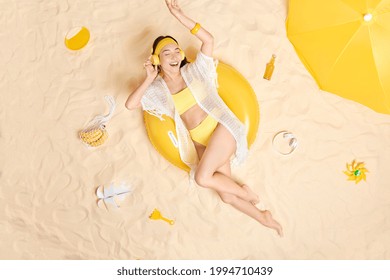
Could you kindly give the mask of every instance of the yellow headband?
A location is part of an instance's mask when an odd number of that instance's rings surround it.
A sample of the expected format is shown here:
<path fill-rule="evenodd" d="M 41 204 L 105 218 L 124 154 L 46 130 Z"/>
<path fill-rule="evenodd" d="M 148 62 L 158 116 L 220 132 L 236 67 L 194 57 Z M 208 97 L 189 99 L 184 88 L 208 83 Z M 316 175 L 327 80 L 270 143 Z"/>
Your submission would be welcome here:
<path fill-rule="evenodd" d="M 159 42 L 156 47 L 155 51 L 154 52 L 155 55 L 159 55 L 161 51 L 165 46 L 170 44 L 174 44 L 178 46 L 177 42 L 172 39 L 168 37 L 166 38 L 165 38 L 160 41 Z"/>

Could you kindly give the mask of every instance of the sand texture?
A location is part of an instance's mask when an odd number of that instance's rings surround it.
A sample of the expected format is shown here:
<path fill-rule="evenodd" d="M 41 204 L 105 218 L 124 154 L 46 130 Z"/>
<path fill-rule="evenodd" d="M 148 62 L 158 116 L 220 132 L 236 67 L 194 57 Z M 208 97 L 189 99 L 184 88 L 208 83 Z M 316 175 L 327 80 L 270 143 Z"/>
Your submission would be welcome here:
<path fill-rule="evenodd" d="M 162 0 L 24 0 L 0 1 L 0 259 L 390 259 L 390 116 L 377 113 L 360 104 L 320 90 L 297 56 L 286 35 L 285 24 L 288 9 L 286 0 L 241 1 L 223 0 L 180 1 L 182 9 L 215 36 L 214 57 L 240 71 L 253 87 L 260 105 L 260 124 L 256 140 L 244 165 L 233 169 L 233 178 L 252 187 L 260 195 L 263 207 L 269 209 L 285 229 L 283 238 L 222 202 L 213 191 L 199 187 L 190 187 L 187 174 L 169 163 L 153 148 L 146 134 L 141 110 L 127 111 L 124 105 L 128 95 L 144 78 L 143 62 L 148 57 L 152 42 L 157 36 L 169 34 L 177 38 L 189 58 L 194 58 L 201 43 L 172 17 Z M 96 115 L 109 113 L 104 95 L 114 96 L 118 106 L 107 127 L 109 139 L 103 146 L 91 150 L 82 144 L 77 134 Z M 134 191 L 119 202 L 120 208 L 101 209 L 97 205 L 96 187 L 112 182 L 131 184 Z M 298 148 L 289 156 L 278 155 L 272 148 L 272 137 L 281 130 L 293 131 L 299 142 Z M 90 42 L 80 51 L 69 51 L 64 44 L 64 36 L 73 26 L 86 26 L 91 32 Z M 355 183 L 347 180 L 345 164 L 355 159 L 364 162 L 369 171 L 366 182 Z M 272 54 L 277 54 L 274 74 L 270 82 L 262 78 L 265 66 Z M 176 220 L 174 226 L 147 218 L 156 207 L 165 217 Z"/>

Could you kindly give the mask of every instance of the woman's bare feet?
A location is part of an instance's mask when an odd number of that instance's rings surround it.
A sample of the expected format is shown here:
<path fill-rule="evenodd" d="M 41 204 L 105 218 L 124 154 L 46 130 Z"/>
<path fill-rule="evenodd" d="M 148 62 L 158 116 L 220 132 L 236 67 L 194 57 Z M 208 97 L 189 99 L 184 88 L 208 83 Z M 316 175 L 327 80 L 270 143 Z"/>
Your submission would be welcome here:
<path fill-rule="evenodd" d="M 270 228 L 276 230 L 276 231 L 280 237 L 283 237 L 283 230 L 280 224 L 274 219 L 273 218 L 271 213 L 267 210 L 263 211 L 260 212 L 262 212 L 264 217 L 264 221 L 260 223 L 262 223 L 265 226 Z"/>
<path fill-rule="evenodd" d="M 242 188 L 247 192 L 247 197 L 248 197 L 247 201 L 253 203 L 251 204 L 255 205 L 260 202 L 258 195 L 251 190 L 248 186 L 244 184 L 243 186 L 242 184 Z"/>

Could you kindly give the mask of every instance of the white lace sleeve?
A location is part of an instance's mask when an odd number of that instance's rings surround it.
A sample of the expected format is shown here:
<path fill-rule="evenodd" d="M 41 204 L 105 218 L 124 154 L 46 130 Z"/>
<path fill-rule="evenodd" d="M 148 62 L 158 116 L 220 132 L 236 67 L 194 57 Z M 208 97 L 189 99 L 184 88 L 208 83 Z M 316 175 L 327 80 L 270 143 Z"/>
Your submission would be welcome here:
<path fill-rule="evenodd" d="M 194 68 L 194 70 L 200 74 L 203 79 L 211 79 L 211 80 L 217 87 L 217 74 L 216 69 L 218 62 L 217 60 L 214 60 L 214 58 L 206 55 L 201 52 L 199 52 L 194 62 L 190 64 L 189 68 L 190 67 Z"/>
<path fill-rule="evenodd" d="M 146 90 L 141 100 L 142 109 L 152 115 L 157 117 L 161 120 L 165 120 L 162 116 L 164 113 L 161 107 L 165 105 L 160 102 L 162 101 L 157 98 L 158 94 L 157 96 L 158 87 L 157 89 L 152 83 Z"/>

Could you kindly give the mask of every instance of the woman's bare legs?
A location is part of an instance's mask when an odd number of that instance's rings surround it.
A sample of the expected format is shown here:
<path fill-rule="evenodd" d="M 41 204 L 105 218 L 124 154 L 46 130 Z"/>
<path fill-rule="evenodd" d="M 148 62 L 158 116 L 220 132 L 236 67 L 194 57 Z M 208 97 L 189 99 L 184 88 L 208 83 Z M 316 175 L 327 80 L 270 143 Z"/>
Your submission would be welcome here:
<path fill-rule="evenodd" d="M 215 171 L 218 172 L 230 178 L 231 178 L 231 170 L 230 161 L 229 159 L 226 163 Z M 194 142 L 195 146 L 198 156 L 199 159 L 201 159 L 206 148 L 206 147 L 198 143 Z M 249 192 L 254 192 L 246 185 L 244 184 L 240 186 L 246 191 Z M 220 196 L 223 195 L 223 197 L 227 197 L 228 193 L 220 192 L 219 191 Z M 257 202 L 259 202 L 258 197 L 255 193 L 254 195 L 256 196 L 257 200 Z M 254 201 L 247 200 L 250 202 L 255 205 L 256 203 L 252 202 Z"/>
<path fill-rule="evenodd" d="M 265 226 L 270 228 L 276 230 L 279 236 L 283 236 L 283 232 L 281 226 L 277 221 L 273 219 L 271 214 L 268 210 L 264 211 L 259 210 L 258 208 L 251 203 L 231 194 L 218 192 L 220 197 L 223 202 L 231 205 L 238 210 L 247 215 L 251 217 Z M 228 162 L 216 171 L 219 172 L 226 176 L 231 177 L 231 173 L 230 162 Z M 245 186 L 247 185 L 242 185 Z"/>
<path fill-rule="evenodd" d="M 265 226 L 276 230 L 279 235 L 283 237 L 282 226 L 274 219 L 269 211 L 262 211 L 254 206 L 251 199 L 247 200 L 234 193 L 240 193 L 236 190 L 232 190 L 239 188 L 245 192 L 253 194 L 244 196 L 246 198 L 255 196 L 258 202 L 258 197 L 246 185 L 240 186 L 234 181 L 231 178 L 230 157 L 234 151 L 236 143 L 230 132 L 226 128 L 219 124 L 214 132 L 206 149 L 200 145 L 196 145 L 196 147 L 200 161 L 195 178 L 200 186 L 209 187 L 215 189 L 221 198 L 223 202 L 228 203 L 243 213 L 253 218 Z M 214 186 L 219 183 L 227 183 L 230 185 L 236 185 L 230 187 L 230 192 L 224 191 L 224 185 L 218 186 L 216 189 Z M 206 174 L 202 174 L 203 170 L 207 170 Z M 207 178 L 207 176 L 211 176 L 213 178 Z M 218 178 L 214 178 L 216 174 Z"/>
<path fill-rule="evenodd" d="M 256 204 L 259 202 L 259 198 L 249 187 L 245 186 L 244 188 L 239 185 L 229 177 L 222 174 L 216 171 L 227 162 L 229 161 L 236 148 L 236 141 L 227 129 L 223 125 L 218 124 L 211 137 L 208 144 L 201 157 L 195 176 L 195 181 L 201 186 L 211 188 L 219 192 L 224 192 L 232 194 L 239 197 L 244 200 Z"/>

